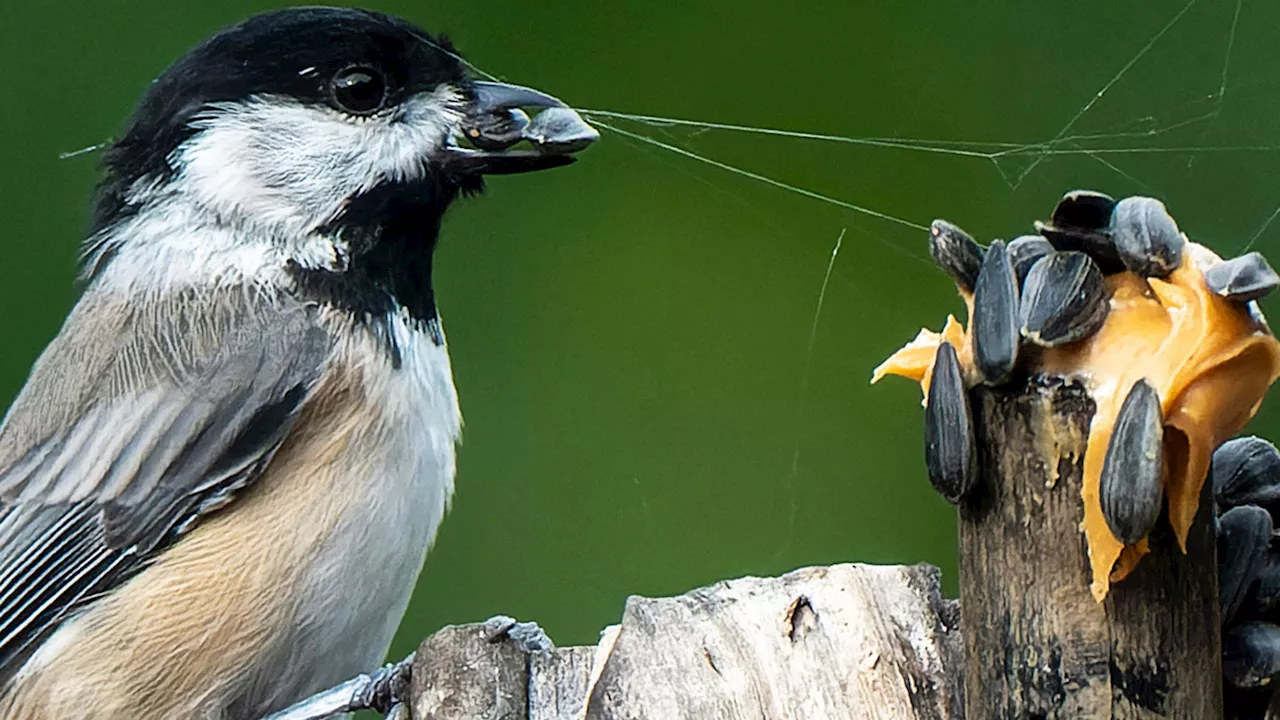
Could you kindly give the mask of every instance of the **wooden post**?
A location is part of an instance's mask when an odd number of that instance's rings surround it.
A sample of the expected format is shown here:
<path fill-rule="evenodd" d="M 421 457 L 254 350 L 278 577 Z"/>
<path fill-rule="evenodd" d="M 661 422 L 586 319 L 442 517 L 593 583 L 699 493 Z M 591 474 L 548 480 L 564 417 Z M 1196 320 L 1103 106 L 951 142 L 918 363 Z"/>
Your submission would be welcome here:
<path fill-rule="evenodd" d="M 1094 404 L 1080 385 L 1033 380 L 998 388 L 980 386 L 972 392 L 980 476 L 977 491 L 960 508 L 961 625 L 967 654 L 965 671 L 966 719 L 1171 718 L 1202 720 L 1222 717 L 1219 621 L 1215 540 L 1207 482 L 1184 556 L 1163 519 L 1151 538 L 1152 550 L 1131 576 L 1113 585 L 1105 602 L 1097 604 L 1091 594 L 1087 548 L 1080 528 L 1083 455 Z"/>
<path fill-rule="evenodd" d="M 424 641 L 415 654 L 409 705 L 411 720 L 633 720 L 637 719 L 792 720 L 963 720 L 959 676 L 961 653 L 956 602 L 941 598 L 938 569 L 928 566 L 895 567 L 848 564 L 800 569 L 780 577 L 727 580 L 672 598 L 629 597 L 620 624 L 604 630 L 598 646 L 558 648 L 548 653 L 528 654 L 490 624 L 447 627 Z"/>

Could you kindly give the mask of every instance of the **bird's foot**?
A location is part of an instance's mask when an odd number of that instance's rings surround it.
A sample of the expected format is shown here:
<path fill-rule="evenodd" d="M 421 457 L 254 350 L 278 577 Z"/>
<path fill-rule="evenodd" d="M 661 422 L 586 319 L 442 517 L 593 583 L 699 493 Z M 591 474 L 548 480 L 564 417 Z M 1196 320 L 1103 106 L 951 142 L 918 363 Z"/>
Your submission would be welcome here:
<path fill-rule="evenodd" d="M 262 720 L 324 720 L 352 712 L 364 710 L 373 710 L 383 714 L 389 720 L 398 720 L 405 717 L 404 702 L 407 698 L 414 655 L 412 654 L 398 663 L 390 664 L 370 675 L 361 675 L 335 687 L 312 696 L 286 709 L 270 715 Z"/>
<path fill-rule="evenodd" d="M 490 641 L 497 641 L 505 636 L 513 640 L 521 650 L 527 654 L 545 654 L 551 652 L 554 648 L 554 644 L 538 624 L 534 622 L 519 622 L 510 617 L 499 615 L 486 620 L 484 624 L 489 636 Z"/>
<path fill-rule="evenodd" d="M 410 655 L 398 663 L 387 665 L 370 677 L 370 682 L 353 693 L 350 703 L 354 709 L 370 709 L 378 712 L 391 719 L 408 695 L 414 653 Z"/>

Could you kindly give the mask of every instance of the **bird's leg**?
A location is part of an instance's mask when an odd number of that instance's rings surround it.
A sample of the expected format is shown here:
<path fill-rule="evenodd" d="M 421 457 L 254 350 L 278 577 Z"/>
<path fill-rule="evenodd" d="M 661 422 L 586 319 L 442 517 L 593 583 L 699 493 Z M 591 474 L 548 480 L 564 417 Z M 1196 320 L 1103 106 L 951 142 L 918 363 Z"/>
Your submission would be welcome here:
<path fill-rule="evenodd" d="M 323 720 L 346 713 L 364 710 L 374 710 L 385 715 L 390 720 L 404 717 L 403 702 L 407 695 L 414 654 L 395 664 L 390 664 L 370 675 L 363 674 L 304 700 L 286 709 L 268 716 L 262 720 Z"/>
<path fill-rule="evenodd" d="M 286 709 L 268 716 L 261 720 L 324 720 L 346 713 L 364 710 L 373 710 L 385 715 L 386 720 L 401 720 L 406 716 L 405 703 L 407 699 L 414 655 L 411 654 L 399 663 L 388 665 L 372 674 L 359 676 L 304 700 Z M 518 622 L 509 616 L 495 616 L 484 622 L 488 639 L 493 643 L 509 637 L 525 654 L 545 654 L 555 647 L 542 629 L 535 622 Z"/>
<path fill-rule="evenodd" d="M 414 654 L 411 654 L 399 663 L 386 666 L 374 674 L 369 682 L 352 695 L 351 710 L 368 709 L 387 715 L 407 697 Z"/>

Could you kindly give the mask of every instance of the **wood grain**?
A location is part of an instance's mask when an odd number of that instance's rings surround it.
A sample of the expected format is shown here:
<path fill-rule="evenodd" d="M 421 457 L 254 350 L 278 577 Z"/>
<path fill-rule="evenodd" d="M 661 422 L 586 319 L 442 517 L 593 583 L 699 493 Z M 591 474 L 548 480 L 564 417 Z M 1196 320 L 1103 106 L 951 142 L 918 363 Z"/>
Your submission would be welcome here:
<path fill-rule="evenodd" d="M 962 666 L 957 607 L 940 596 L 938 569 L 928 566 L 837 565 L 802 569 L 777 578 L 743 578 L 725 581 L 672 598 L 629 598 L 620 625 L 607 629 L 599 646 L 564 648 L 528 655 L 484 624 L 446 628 L 426 640 L 418 650 L 413 671 L 412 716 L 418 720 L 486 719 L 493 720 L 614 720 L 648 718 L 668 720 L 960 720 L 962 703 L 958 669 Z"/>
<path fill-rule="evenodd" d="M 1222 717 L 1219 623 L 1215 542 L 1207 487 L 1184 556 L 1163 519 L 1151 538 L 1152 550 L 1131 576 L 1113 586 L 1106 601 L 1097 604 L 1090 593 L 1087 548 L 1080 530 L 1082 466 L 1087 432 L 1095 407 L 1082 387 L 1057 380 L 1035 380 L 999 388 L 981 386 L 972 391 L 981 475 L 978 490 L 960 508 L 961 612 L 967 658 L 964 676 L 967 720 L 1102 718 L 1180 718 L 1199 720 Z"/>

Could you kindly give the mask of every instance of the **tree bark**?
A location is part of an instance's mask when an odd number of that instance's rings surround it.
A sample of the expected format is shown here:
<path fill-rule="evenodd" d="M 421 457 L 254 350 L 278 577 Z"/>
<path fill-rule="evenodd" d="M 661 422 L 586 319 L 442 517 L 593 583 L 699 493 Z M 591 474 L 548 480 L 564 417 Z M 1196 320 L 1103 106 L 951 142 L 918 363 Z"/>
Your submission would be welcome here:
<path fill-rule="evenodd" d="M 960 507 L 961 622 L 967 656 L 965 673 L 966 719 L 1173 718 L 1192 720 L 1222 717 L 1216 550 L 1208 482 L 1183 555 L 1163 519 L 1151 536 L 1152 551 L 1129 577 L 1113 586 L 1105 602 L 1097 604 L 1091 594 L 1087 549 L 1080 527 L 1083 456 L 1094 404 L 1082 387 L 1057 380 L 1033 380 L 1000 388 L 978 386 L 972 396 L 979 461 L 979 488 Z"/>

